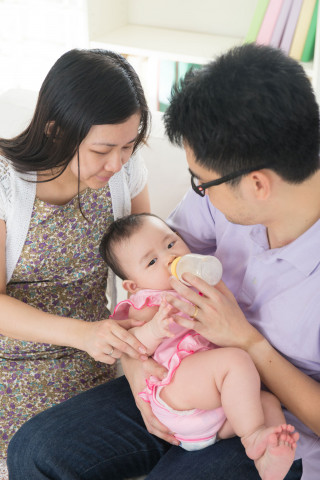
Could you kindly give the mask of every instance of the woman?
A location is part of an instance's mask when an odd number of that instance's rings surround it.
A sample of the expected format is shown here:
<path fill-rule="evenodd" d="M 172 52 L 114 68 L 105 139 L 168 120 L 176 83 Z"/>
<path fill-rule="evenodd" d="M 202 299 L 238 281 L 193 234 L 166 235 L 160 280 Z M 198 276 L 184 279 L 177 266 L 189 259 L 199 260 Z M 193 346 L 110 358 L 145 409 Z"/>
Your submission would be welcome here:
<path fill-rule="evenodd" d="M 1 391 L 0 456 L 4 464 L 8 442 L 16 430 L 31 416 L 80 392 L 114 377 L 113 345 L 116 340 L 118 349 L 137 359 L 144 351 L 142 345 L 126 330 L 133 322 L 116 323 L 111 320 L 106 321 L 115 299 L 115 283 L 98 252 L 99 243 L 106 228 L 114 219 L 130 212 L 149 211 L 149 201 L 146 183 L 146 170 L 136 151 L 146 138 L 149 126 L 149 112 L 140 82 L 134 70 L 124 58 L 112 52 L 99 50 L 71 50 L 63 55 L 50 70 L 41 88 L 33 117 L 27 129 L 13 139 L 0 139 L 0 339 Z M 112 305 L 107 305 L 105 294 L 107 288 Z"/>

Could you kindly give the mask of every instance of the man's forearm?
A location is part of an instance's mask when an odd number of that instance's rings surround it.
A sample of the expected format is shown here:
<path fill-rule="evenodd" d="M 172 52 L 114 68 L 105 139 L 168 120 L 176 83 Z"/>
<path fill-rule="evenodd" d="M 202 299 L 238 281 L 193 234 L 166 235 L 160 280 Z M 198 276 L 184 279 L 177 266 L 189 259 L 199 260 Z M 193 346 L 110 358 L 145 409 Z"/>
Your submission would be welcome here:
<path fill-rule="evenodd" d="M 250 346 L 247 350 L 254 362 L 261 376 L 261 380 L 279 399 L 283 405 L 305 424 L 316 434 L 320 436 L 320 414 L 319 410 L 320 400 L 320 384 L 302 372 L 288 361 L 271 346 L 266 339 L 264 339 Z"/>

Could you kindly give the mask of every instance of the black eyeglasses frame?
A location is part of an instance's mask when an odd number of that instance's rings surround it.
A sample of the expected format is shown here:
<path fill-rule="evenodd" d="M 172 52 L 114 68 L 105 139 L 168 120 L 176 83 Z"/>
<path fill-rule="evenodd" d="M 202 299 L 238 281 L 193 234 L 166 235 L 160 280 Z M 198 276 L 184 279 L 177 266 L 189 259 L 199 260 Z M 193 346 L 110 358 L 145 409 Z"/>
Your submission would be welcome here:
<path fill-rule="evenodd" d="M 189 168 L 189 172 L 191 176 L 191 181 L 192 189 L 203 198 L 205 195 L 205 190 L 213 186 L 217 186 L 227 182 L 241 176 L 246 175 L 252 172 L 257 170 L 261 170 L 266 168 L 270 168 L 270 165 L 261 165 L 263 166 L 258 166 L 240 170 L 223 176 L 217 179 L 198 185 L 196 185 L 195 180 L 196 176 Z"/>

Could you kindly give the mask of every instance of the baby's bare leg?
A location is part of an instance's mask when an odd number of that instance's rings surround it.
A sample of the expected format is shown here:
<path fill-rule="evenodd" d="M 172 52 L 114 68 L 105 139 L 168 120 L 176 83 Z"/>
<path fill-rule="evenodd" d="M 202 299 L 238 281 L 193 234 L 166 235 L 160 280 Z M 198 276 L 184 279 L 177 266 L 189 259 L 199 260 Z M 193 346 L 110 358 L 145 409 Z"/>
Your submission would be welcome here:
<path fill-rule="evenodd" d="M 261 391 L 260 396 L 264 417 L 264 424 L 268 427 L 273 426 L 277 426 L 287 423 L 281 407 L 279 400 L 274 395 L 270 393 L 265 391 Z M 219 431 L 217 436 L 221 439 L 229 438 L 235 435 L 234 429 L 230 423 L 228 419 L 226 421 Z"/>
<path fill-rule="evenodd" d="M 280 402 L 276 396 L 271 393 L 265 391 L 261 391 L 261 402 L 264 414 L 265 422 L 264 422 L 266 426 L 277 426 L 286 423 L 286 420 L 282 410 Z"/>
<path fill-rule="evenodd" d="M 260 379 L 257 371 L 250 357 L 244 351 L 233 348 L 223 348 L 210 351 L 199 352 L 184 359 L 177 370 L 171 384 L 161 390 L 161 396 L 166 403 L 176 410 L 186 410 L 196 408 L 208 410 L 223 406 L 228 420 L 219 433 L 223 436 L 231 436 L 232 432 L 241 438 L 248 456 L 254 460 L 261 477 L 265 480 L 279 480 L 283 478 L 293 462 L 298 434 L 293 433 L 294 428 L 284 424 L 284 418 L 279 404 L 275 397 L 267 394 L 263 394 L 263 403 L 266 409 L 267 428 L 260 395 Z"/>
<path fill-rule="evenodd" d="M 258 471 L 262 479 L 267 480 L 282 479 L 288 471 L 294 459 L 296 444 L 300 435 L 294 431 L 294 427 L 285 423 L 286 421 L 279 401 L 273 394 L 266 392 L 261 392 L 261 401 L 265 418 L 265 428 L 258 430 L 247 437 L 242 437 L 242 442 L 246 449 L 247 455 L 254 460 Z"/>
<path fill-rule="evenodd" d="M 210 410 L 223 406 L 227 417 L 234 429 L 234 433 L 241 437 L 247 435 L 264 424 L 264 417 L 260 399 L 260 379 L 252 360 L 246 352 L 235 348 L 219 348 L 211 351 L 198 352 L 185 358 L 178 368 L 170 384 L 162 389 L 161 398 L 170 406 L 176 410 L 187 410 L 195 408 Z"/>

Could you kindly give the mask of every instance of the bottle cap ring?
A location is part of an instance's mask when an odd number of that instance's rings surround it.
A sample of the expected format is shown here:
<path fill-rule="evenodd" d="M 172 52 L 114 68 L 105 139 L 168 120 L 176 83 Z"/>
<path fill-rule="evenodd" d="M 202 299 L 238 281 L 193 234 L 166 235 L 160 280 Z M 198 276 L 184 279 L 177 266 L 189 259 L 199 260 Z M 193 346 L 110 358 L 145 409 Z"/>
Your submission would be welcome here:
<path fill-rule="evenodd" d="M 177 272 L 176 271 L 176 267 L 178 262 L 181 258 L 181 256 L 177 257 L 176 257 L 171 264 L 171 273 L 174 277 L 178 278 Z"/>

